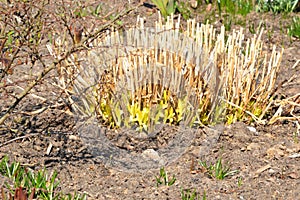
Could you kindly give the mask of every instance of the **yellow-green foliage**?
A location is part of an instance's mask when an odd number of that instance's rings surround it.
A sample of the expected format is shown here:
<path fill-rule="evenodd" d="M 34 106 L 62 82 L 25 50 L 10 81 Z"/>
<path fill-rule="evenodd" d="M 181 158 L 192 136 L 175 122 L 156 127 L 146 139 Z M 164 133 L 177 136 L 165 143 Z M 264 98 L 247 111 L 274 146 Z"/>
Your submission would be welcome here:
<path fill-rule="evenodd" d="M 148 125 L 149 117 L 150 108 L 144 107 L 145 108 L 140 108 L 139 105 L 140 104 L 134 103 L 130 105 L 128 105 L 128 110 L 130 115 L 129 120 L 129 122 L 136 122 L 138 125 L 146 130 L 148 129 Z"/>
<path fill-rule="evenodd" d="M 156 102 L 152 102 L 148 103 L 144 102 L 139 102 L 132 97 L 126 106 L 125 112 L 120 109 L 120 105 L 117 101 L 113 102 L 113 98 L 107 99 L 102 99 L 98 100 L 99 102 L 98 118 L 106 124 L 111 127 L 119 127 L 123 125 L 127 126 L 131 126 L 138 125 L 138 129 L 148 131 L 150 124 L 157 124 L 162 123 L 167 124 L 179 124 L 183 118 L 186 104 L 186 99 L 177 99 L 171 100 L 171 96 L 169 91 L 164 90 L 162 98 Z M 125 116 L 125 113 L 128 113 L 128 116 Z M 151 106 L 150 104 L 155 105 L 156 106 Z"/>

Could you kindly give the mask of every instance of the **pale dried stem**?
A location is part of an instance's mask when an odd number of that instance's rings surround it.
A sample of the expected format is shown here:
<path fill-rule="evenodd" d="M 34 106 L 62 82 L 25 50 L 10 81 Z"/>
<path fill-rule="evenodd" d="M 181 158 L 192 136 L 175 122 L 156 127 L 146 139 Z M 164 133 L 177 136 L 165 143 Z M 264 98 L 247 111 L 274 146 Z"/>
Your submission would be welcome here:
<path fill-rule="evenodd" d="M 261 31 L 259 35 L 247 40 L 245 45 L 242 30 L 233 32 L 225 43 L 225 28 L 221 27 L 221 33 L 216 36 L 216 31 L 210 24 L 196 24 L 194 20 L 188 20 L 186 32 L 180 33 L 179 28 L 180 19 L 175 23 L 170 16 L 164 25 L 160 19 L 156 24 L 155 28 L 145 28 L 142 17 L 138 19 L 137 26 L 122 33 L 117 31 L 108 32 L 106 37 L 93 40 L 93 48 L 75 55 L 79 57 L 70 57 L 64 68 L 67 78 L 60 80 L 71 84 L 75 93 L 80 94 L 82 104 L 74 102 L 74 110 L 83 115 L 93 115 L 102 114 L 99 108 L 99 99 L 107 100 L 112 97 L 117 101 L 123 102 L 119 104 L 125 117 L 129 117 L 126 111 L 126 102 L 151 105 L 157 104 L 157 100 L 163 96 L 164 89 L 171 91 L 171 101 L 182 98 L 187 97 L 189 103 L 195 111 L 206 112 L 209 117 L 213 118 L 214 108 L 220 104 L 220 98 L 226 103 L 225 109 L 238 108 L 258 122 L 263 123 L 263 116 L 258 116 L 253 113 L 255 108 L 262 109 L 262 115 L 264 115 L 270 106 L 270 99 L 274 93 L 275 82 L 282 56 L 282 52 L 276 52 L 275 45 L 269 60 L 262 50 Z M 253 102 L 252 108 L 247 107 Z M 185 118 L 191 118 L 187 114 Z M 70 67 L 71 71 L 66 70 Z M 102 78 L 105 82 L 101 82 Z"/>

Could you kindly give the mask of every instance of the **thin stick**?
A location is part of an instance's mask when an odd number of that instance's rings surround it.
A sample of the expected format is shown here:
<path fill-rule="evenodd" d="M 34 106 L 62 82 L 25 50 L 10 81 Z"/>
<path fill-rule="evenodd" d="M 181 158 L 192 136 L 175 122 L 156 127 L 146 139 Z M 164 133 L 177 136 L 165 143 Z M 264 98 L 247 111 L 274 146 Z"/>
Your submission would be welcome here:
<path fill-rule="evenodd" d="M 33 98 L 37 98 L 43 101 L 46 101 L 47 99 L 40 96 L 34 94 L 30 94 Z M 24 91 L 24 88 L 20 87 L 22 86 L 15 85 L 15 86 L 23 91 Z M 7 82 L 12 83 L 14 83 L 9 79 L 7 77 Z"/>
<path fill-rule="evenodd" d="M 4 122 L 10 115 L 10 114 L 16 106 L 20 103 L 23 98 L 29 94 L 29 91 L 39 83 L 42 79 L 44 77 L 51 71 L 56 68 L 56 64 L 58 63 L 55 63 L 53 64 L 47 68 L 42 72 L 41 72 L 37 78 L 30 83 L 28 85 L 23 91 L 20 95 L 17 96 L 15 101 L 14 102 L 9 108 L 6 112 L 0 119 L 0 125 L 4 123 Z"/>
<path fill-rule="evenodd" d="M 118 19 L 128 14 L 132 11 L 136 9 L 142 5 L 144 4 L 142 2 L 137 5 L 137 6 L 129 8 L 125 10 L 124 10 L 121 12 L 112 20 L 100 27 L 100 29 L 94 33 L 90 35 L 89 36 L 89 37 L 82 41 L 83 44 L 87 42 L 87 41 L 90 42 L 94 41 L 95 39 L 99 37 L 100 33 L 101 33 L 108 28 L 112 26 L 111 25 L 115 23 Z"/>
<path fill-rule="evenodd" d="M 296 68 L 296 67 L 300 61 L 300 58 L 299 61 L 298 59 L 294 65 L 293 65 L 292 69 Z"/>
<path fill-rule="evenodd" d="M 7 141 L 2 144 L 0 144 L 0 148 L 4 146 L 17 140 L 27 138 L 33 136 L 35 136 L 41 133 L 34 133 L 32 134 L 26 135 L 18 137 L 15 138 Z"/>

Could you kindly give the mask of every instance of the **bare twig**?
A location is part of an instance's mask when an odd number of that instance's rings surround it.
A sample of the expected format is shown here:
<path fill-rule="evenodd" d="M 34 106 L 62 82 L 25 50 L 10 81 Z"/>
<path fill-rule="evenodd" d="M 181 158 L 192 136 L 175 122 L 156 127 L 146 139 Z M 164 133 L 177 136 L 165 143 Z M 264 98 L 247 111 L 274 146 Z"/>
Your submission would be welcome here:
<path fill-rule="evenodd" d="M 54 69 L 56 69 L 58 64 L 59 64 L 64 60 L 71 54 L 84 48 L 83 46 L 79 46 L 77 47 L 71 48 L 64 56 L 57 61 L 53 62 L 50 66 L 46 67 L 45 68 L 33 81 L 29 83 L 25 89 L 18 95 L 13 103 L 5 113 L 0 119 L 0 125 L 2 125 L 6 119 L 10 116 L 11 113 L 24 97 L 26 97 L 32 89 L 34 87 L 51 71 Z M 130 8 L 127 9 L 118 14 L 115 18 L 104 25 L 97 31 L 91 35 L 82 42 L 82 44 L 89 40 L 90 41 L 92 41 L 97 38 L 100 34 L 114 23 L 121 17 L 124 16 L 141 5 L 142 4 L 138 4 L 137 6 Z M 44 62 L 41 61 L 43 60 L 40 60 L 44 66 L 45 66 Z"/>
<path fill-rule="evenodd" d="M 46 98 L 33 94 L 29 94 L 34 98 L 37 98 L 43 101 L 46 101 Z M 23 92 L 24 90 L 25 89 L 20 86 L 16 85 L 16 87 L 22 90 Z M 8 82 L 12 84 L 14 83 L 9 79 L 7 79 L 7 83 Z"/>
<path fill-rule="evenodd" d="M 35 136 L 41 133 L 32 133 L 34 134 L 30 134 L 18 137 L 15 138 L 5 142 L 1 144 L 0 143 L 0 148 L 4 146 L 17 140 L 24 139 L 30 137 Z"/>
<path fill-rule="evenodd" d="M 10 115 L 10 114 L 13 110 L 30 91 L 30 90 L 38 84 L 43 78 L 44 77 L 51 71 L 56 68 L 56 64 L 58 63 L 54 63 L 48 67 L 42 72 L 38 75 L 38 77 L 30 83 L 28 85 L 23 91 L 22 93 L 17 96 L 15 101 L 14 102 L 0 119 L 0 125 L 4 123 L 4 122 Z"/>
<path fill-rule="evenodd" d="M 133 7 L 126 9 L 121 12 L 115 17 L 112 20 L 100 27 L 100 29 L 92 34 L 81 42 L 84 44 L 87 42 L 91 42 L 93 41 L 100 36 L 101 32 L 102 34 L 104 29 L 105 30 L 109 28 L 113 24 L 122 17 L 128 14 L 132 11 L 136 9 L 142 5 L 144 4 L 142 2 L 137 5 Z"/>
<path fill-rule="evenodd" d="M 298 65 L 300 61 L 300 58 L 299 61 L 298 59 L 294 65 L 293 65 L 292 69 L 296 68 Z"/>

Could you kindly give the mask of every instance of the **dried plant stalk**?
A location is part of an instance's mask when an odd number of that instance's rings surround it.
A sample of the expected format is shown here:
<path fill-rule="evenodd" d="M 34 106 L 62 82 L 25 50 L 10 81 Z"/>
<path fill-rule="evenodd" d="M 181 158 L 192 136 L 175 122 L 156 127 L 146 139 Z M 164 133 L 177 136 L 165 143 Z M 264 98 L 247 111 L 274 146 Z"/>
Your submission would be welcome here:
<path fill-rule="evenodd" d="M 147 28 L 143 26 L 143 19 L 138 18 L 137 27 L 122 31 L 108 31 L 106 37 L 94 40 L 89 49 L 80 52 L 69 57 L 61 72 L 61 87 L 68 90 L 75 111 L 80 115 L 97 117 L 104 122 L 113 122 L 116 126 L 128 125 L 134 122 L 144 123 L 146 127 L 161 122 L 162 117 L 169 122 L 177 121 L 187 125 L 198 123 L 213 123 L 226 120 L 229 124 L 237 120 L 247 119 L 249 115 L 258 121 L 263 118 L 274 91 L 275 81 L 281 60 L 282 52 L 277 52 L 274 48 L 269 60 L 262 50 L 261 34 L 245 41 L 242 30 L 233 32 L 225 41 L 225 28 L 221 27 L 221 31 L 217 36 L 215 28 L 208 24 L 196 24 L 194 20 L 188 20 L 186 32 L 179 31 L 180 17 L 176 23 L 170 16 L 164 25 L 160 18 L 154 28 Z M 164 111 L 163 115 L 159 115 L 160 110 Z M 164 115 L 174 116 L 169 118 Z M 73 94 L 77 96 L 75 101 Z M 71 85 L 70 89 L 67 85 Z"/>
<path fill-rule="evenodd" d="M 229 105 L 227 114 L 233 111 L 235 113 L 237 108 L 241 115 L 232 121 L 235 121 L 240 119 L 244 119 L 245 110 L 251 113 L 250 117 L 257 121 L 261 120 L 266 112 L 265 110 L 269 104 L 272 97 L 273 97 L 275 88 L 275 82 L 281 61 L 283 50 L 281 52 L 277 52 L 274 45 L 272 53 L 268 61 L 266 52 L 262 52 L 262 45 L 261 36 L 263 32 L 262 29 L 258 37 L 254 36 L 251 40 L 247 39 L 246 46 L 242 46 L 244 38 L 241 29 L 239 32 L 235 32 L 230 36 L 228 38 L 225 50 L 228 54 L 224 57 L 221 72 L 222 70 L 222 80 L 224 80 L 225 86 L 222 91 L 222 96 Z"/>

